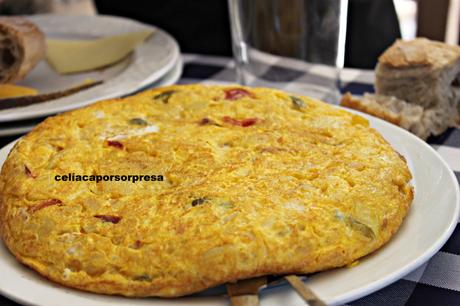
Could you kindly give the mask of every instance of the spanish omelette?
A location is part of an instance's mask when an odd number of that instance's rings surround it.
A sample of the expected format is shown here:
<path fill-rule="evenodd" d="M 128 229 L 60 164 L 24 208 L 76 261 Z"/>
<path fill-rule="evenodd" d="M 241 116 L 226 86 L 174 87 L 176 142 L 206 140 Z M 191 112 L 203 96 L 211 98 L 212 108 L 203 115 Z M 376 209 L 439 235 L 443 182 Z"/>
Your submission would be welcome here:
<path fill-rule="evenodd" d="M 181 85 L 150 90 L 130 97 L 105 101 L 47 119 L 17 143 L 7 158 L 0 175 L 0 217 L 2 239 L 17 259 L 53 281 L 72 287 L 105 294 L 172 297 L 194 293 L 219 284 L 266 274 L 310 273 L 347 265 L 384 245 L 398 229 L 406 215 L 413 197 L 410 172 L 405 161 L 364 118 L 307 97 L 297 96 L 273 89 L 225 86 Z M 123 181 L 119 180 L 93 181 L 55 180 L 68 174 L 118 176 L 140 175 L 162 177 L 162 180 Z"/>

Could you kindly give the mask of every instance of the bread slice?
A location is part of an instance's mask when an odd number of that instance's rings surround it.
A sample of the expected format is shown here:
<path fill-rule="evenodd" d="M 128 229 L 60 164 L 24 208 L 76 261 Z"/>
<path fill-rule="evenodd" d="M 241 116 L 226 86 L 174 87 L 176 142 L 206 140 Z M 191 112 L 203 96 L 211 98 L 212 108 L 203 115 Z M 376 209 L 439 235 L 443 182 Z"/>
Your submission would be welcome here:
<path fill-rule="evenodd" d="M 426 111 L 421 106 L 408 103 L 395 97 L 371 94 L 367 93 L 361 98 L 353 97 L 350 93 L 346 93 L 342 98 L 340 105 L 347 107 L 375 116 L 399 126 L 411 132 L 421 138 L 425 140 L 432 134 L 435 135 L 442 133 L 443 129 L 442 121 L 438 121 L 437 118 L 442 118 L 442 114 L 439 114 L 432 110 Z"/>
<path fill-rule="evenodd" d="M 22 17 L 0 17 L 0 83 L 12 83 L 23 79 L 29 71 L 33 69 L 40 60 L 45 57 L 46 51 L 46 44 L 44 34 L 33 23 Z"/>
<path fill-rule="evenodd" d="M 392 96 L 410 103 L 422 106 L 425 111 L 425 120 L 432 134 L 436 135 L 441 133 L 449 127 L 456 125 L 460 118 L 460 47 L 432 41 L 422 38 L 409 41 L 398 40 L 380 56 L 376 71 L 376 91 L 377 95 Z"/>
<path fill-rule="evenodd" d="M 0 111 L 3 110 L 18 107 L 22 107 L 34 104 L 40 103 L 65 97 L 90 88 L 99 85 L 103 83 L 103 81 L 97 81 L 95 82 L 90 82 L 86 83 L 63 90 L 59 91 L 41 94 L 27 95 L 15 97 L 5 98 L 0 99 Z M 1 85 L 0 88 L 1 91 Z"/>

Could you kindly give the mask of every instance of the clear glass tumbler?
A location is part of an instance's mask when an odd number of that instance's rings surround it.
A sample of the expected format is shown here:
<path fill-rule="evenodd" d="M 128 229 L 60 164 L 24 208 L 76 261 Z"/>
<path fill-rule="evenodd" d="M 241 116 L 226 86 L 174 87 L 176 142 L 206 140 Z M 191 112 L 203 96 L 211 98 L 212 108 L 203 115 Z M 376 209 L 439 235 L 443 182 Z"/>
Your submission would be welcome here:
<path fill-rule="evenodd" d="M 344 57 L 346 25 L 346 17 L 348 0 L 228 0 L 231 26 L 234 57 L 236 65 L 237 82 L 244 85 L 268 86 L 282 88 L 287 90 L 292 89 L 300 93 L 335 102 L 338 94 L 339 78 L 339 69 L 343 67 Z"/>

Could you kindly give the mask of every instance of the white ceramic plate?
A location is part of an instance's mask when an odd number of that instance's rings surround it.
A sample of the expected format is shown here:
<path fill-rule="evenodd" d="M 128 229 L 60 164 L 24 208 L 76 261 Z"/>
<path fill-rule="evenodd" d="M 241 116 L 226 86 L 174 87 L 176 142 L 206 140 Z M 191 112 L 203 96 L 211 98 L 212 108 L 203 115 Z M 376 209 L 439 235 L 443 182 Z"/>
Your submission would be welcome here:
<path fill-rule="evenodd" d="M 36 118 L 27 120 L 19 121 L 3 122 L 5 123 L 0 122 L 0 137 L 7 136 L 22 134 L 32 130 L 33 127 L 42 121 L 45 117 Z M 159 80 L 147 86 L 147 88 L 152 88 L 164 86 L 171 85 L 177 82 L 182 74 L 183 64 L 181 57 L 179 57 L 176 63 L 172 69 L 168 73 Z"/>
<path fill-rule="evenodd" d="M 128 94 L 146 86 L 158 80 L 174 66 L 180 55 L 178 44 L 170 35 L 158 28 L 132 20 L 118 17 L 106 16 L 73 16 L 39 15 L 26 17 L 37 24 L 47 37 L 55 38 L 86 39 L 151 29 L 155 29 L 155 33 L 142 44 L 136 48 L 132 54 L 120 62 L 105 69 L 84 73 L 65 75 L 59 75 L 50 67 L 46 61 L 41 61 L 37 66 L 26 78 L 17 84 L 33 87 L 43 93 L 60 90 L 78 85 L 87 80 L 104 80 L 102 84 L 66 97 L 23 107 L 9 109 L 0 111 L 0 122 L 19 120 L 40 117 L 65 111 L 87 105 L 99 100 L 106 99 Z"/>
<path fill-rule="evenodd" d="M 371 293 L 397 280 L 421 265 L 437 252 L 448 239 L 457 223 L 460 203 L 459 186 L 452 172 L 438 154 L 428 145 L 408 132 L 381 120 L 365 115 L 371 123 L 407 160 L 413 176 L 413 185 L 415 189 L 415 199 L 406 220 L 399 231 L 388 244 L 378 251 L 360 260 L 360 264 L 352 268 L 343 268 L 316 274 L 306 280 L 309 287 L 328 304 L 335 305 L 346 303 Z M 0 243 L 0 273 L 6 277 L 0 277 L 0 293 L 24 304 L 49 306 L 58 305 L 77 306 L 140 305 L 229 305 L 228 300 L 224 297 L 193 297 L 177 299 L 164 299 L 150 298 L 136 299 L 92 294 L 62 287 L 43 278 L 33 271 L 19 264 L 4 246 Z M 306 305 L 288 285 L 275 288 L 263 291 L 261 297 L 261 304 L 265 306 L 280 305 Z M 0 150 L 0 164 L 2 164 L 13 144 L 11 144 Z"/>

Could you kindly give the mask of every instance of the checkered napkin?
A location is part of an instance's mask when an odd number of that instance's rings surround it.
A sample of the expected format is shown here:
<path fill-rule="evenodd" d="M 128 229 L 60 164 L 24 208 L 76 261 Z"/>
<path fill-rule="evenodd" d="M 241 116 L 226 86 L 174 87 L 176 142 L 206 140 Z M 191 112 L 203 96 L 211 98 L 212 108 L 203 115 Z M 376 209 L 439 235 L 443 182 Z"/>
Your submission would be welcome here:
<path fill-rule="evenodd" d="M 389 286 L 370 295 L 348 304 L 349 305 L 390 305 L 394 306 L 403 305 L 421 306 L 426 305 L 460 305 L 460 226 L 457 226 L 452 236 L 439 252 L 429 261 L 416 270 Z M 336 97 L 330 95 L 330 85 L 336 77 L 335 71 L 323 66 L 305 64 L 305 66 L 294 65 L 281 59 L 271 63 L 264 76 L 273 75 L 271 71 L 283 75 L 283 79 L 290 81 L 283 83 L 257 80 L 253 79 L 249 81 L 250 85 L 261 85 L 274 87 L 291 92 L 313 96 L 319 99 L 333 102 L 337 101 Z M 230 58 L 224 58 L 194 55 L 184 55 L 184 71 L 179 83 L 183 84 L 200 82 L 213 83 L 235 83 L 234 63 Z M 431 137 L 428 141 L 446 161 L 460 182 L 460 128 L 453 128 L 438 137 Z M 373 72 L 353 69 L 344 69 L 341 73 L 341 93 L 349 91 L 356 95 L 374 91 L 373 85 L 374 79 Z"/>

